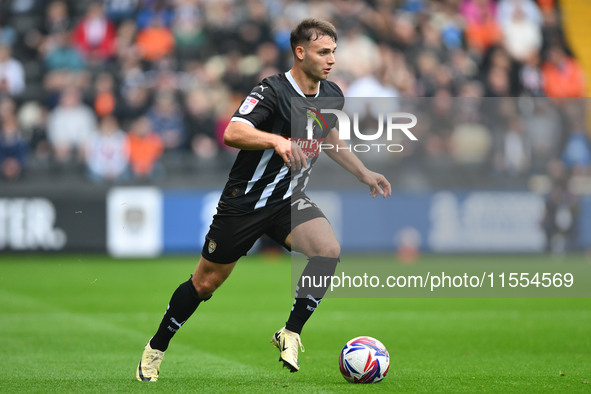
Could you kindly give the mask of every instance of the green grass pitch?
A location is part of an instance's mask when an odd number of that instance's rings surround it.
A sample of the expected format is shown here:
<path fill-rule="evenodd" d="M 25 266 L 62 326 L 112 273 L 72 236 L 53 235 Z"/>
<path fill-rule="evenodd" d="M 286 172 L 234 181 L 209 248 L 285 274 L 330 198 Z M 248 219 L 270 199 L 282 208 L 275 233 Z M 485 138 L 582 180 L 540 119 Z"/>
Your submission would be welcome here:
<path fill-rule="evenodd" d="M 591 392 L 591 301 L 587 299 L 326 299 L 309 322 L 301 337 L 307 351 L 300 356 L 301 371 L 292 375 L 277 362 L 278 352 L 269 342 L 272 333 L 283 325 L 291 306 L 289 258 L 279 258 L 272 261 L 259 257 L 241 259 L 232 275 L 210 301 L 204 303 L 175 337 L 163 361 L 160 380 L 155 383 L 135 381 L 135 369 L 145 343 L 155 330 L 172 292 L 193 271 L 196 257 L 172 257 L 150 260 L 116 260 L 101 256 L 4 256 L 0 258 L 0 392 L 257 392 L 552 392 Z M 390 372 L 383 382 L 373 385 L 352 385 L 343 380 L 338 369 L 338 354 L 346 341 L 361 334 L 379 338 L 388 348 L 391 358 Z"/>

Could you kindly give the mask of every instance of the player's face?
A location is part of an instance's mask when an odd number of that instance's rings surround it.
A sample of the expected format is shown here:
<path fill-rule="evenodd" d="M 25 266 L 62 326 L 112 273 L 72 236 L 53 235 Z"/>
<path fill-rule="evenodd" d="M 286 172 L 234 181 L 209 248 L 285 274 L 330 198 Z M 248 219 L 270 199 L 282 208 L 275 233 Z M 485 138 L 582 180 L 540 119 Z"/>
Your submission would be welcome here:
<path fill-rule="evenodd" d="M 305 47 L 305 56 L 302 65 L 303 71 L 312 79 L 316 81 L 326 80 L 335 63 L 335 58 L 334 53 L 336 49 L 336 44 L 334 40 L 328 36 L 321 36 L 319 39 L 310 41 Z"/>

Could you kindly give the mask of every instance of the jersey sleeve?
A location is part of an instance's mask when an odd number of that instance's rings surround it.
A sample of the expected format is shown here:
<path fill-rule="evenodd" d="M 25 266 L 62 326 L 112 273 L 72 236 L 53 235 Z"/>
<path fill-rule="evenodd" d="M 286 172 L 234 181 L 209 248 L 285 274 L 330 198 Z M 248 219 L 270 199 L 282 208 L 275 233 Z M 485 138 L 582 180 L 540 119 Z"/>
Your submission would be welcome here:
<path fill-rule="evenodd" d="M 344 106 L 345 102 L 344 94 L 343 93 L 339 86 L 335 83 L 331 81 L 331 84 L 336 93 L 335 106 L 336 109 L 342 110 Z"/>
<path fill-rule="evenodd" d="M 276 105 L 276 94 L 272 87 L 271 87 L 263 81 L 253 89 L 241 104 L 232 117 L 231 121 L 239 121 L 247 123 L 256 128 L 257 128 L 274 113 Z"/>

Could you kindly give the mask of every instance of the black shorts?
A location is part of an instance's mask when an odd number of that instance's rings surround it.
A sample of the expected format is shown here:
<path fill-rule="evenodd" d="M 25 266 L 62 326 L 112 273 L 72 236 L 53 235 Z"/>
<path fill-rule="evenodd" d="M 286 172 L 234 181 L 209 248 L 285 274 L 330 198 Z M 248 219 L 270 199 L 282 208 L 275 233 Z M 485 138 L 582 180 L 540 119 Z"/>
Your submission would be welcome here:
<path fill-rule="evenodd" d="M 298 225 L 318 217 L 325 217 L 322 211 L 306 195 L 302 194 L 272 205 L 246 212 L 236 208 L 222 201 L 218 204 L 217 212 L 214 216 L 202 250 L 202 256 L 208 260 L 216 263 L 227 264 L 236 261 L 247 253 L 261 236 L 265 234 L 289 250 L 284 241 L 294 228 Z"/>

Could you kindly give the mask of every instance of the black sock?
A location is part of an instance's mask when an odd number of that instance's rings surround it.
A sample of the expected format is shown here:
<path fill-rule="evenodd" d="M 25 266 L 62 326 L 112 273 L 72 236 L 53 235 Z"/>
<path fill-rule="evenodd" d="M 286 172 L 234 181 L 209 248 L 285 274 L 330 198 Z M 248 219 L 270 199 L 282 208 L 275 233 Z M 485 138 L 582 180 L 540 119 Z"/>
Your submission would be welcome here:
<path fill-rule="evenodd" d="M 201 301 L 207 301 L 200 298 L 191 280 L 188 280 L 180 285 L 175 291 L 172 296 L 165 314 L 156 333 L 150 341 L 150 346 L 154 349 L 165 351 L 168 347 L 170 341 L 174 335 L 197 308 Z"/>
<path fill-rule="evenodd" d="M 300 334 L 306 322 L 315 310 L 330 285 L 330 279 L 326 278 L 334 275 L 339 258 L 334 258 L 315 256 L 309 258 L 308 262 L 298 282 L 294 303 L 290 315 L 286 324 L 286 329 L 296 333 Z M 301 279 L 307 277 L 305 284 Z"/>

